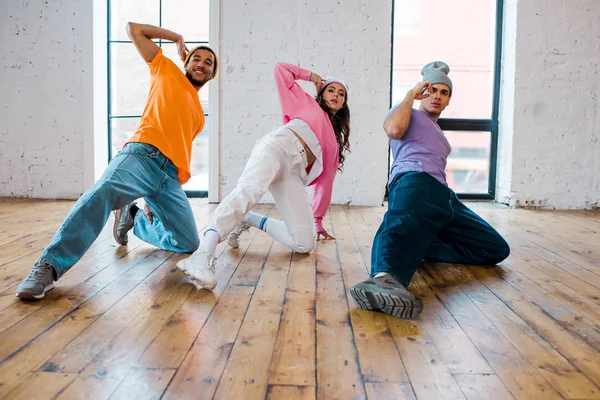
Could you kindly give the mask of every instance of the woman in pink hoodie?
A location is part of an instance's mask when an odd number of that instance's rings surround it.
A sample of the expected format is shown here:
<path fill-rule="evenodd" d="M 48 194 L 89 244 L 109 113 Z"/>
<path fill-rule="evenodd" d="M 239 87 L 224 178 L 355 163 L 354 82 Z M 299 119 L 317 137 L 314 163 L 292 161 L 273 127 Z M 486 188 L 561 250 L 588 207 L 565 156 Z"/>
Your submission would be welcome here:
<path fill-rule="evenodd" d="M 262 138 L 255 146 L 235 189 L 223 200 L 213 213 L 200 248 L 190 257 L 177 263 L 178 267 L 192 278 L 198 286 L 211 290 L 216 286 L 215 270 L 216 260 L 215 252 L 217 244 L 226 239 L 231 247 L 238 248 L 240 234 L 252 227 L 258 228 L 269 234 L 273 239 L 299 253 L 309 253 L 314 247 L 317 238 L 334 239 L 323 227 L 322 220 L 330 205 L 333 183 L 337 170 L 343 166 L 345 154 L 349 149 L 350 115 L 348 104 L 348 86 L 342 81 L 335 78 L 324 80 L 318 75 L 294 65 L 277 63 L 275 67 L 275 77 L 282 111 L 283 125 Z M 268 190 L 272 195 L 283 221 L 269 218 L 249 211 Z M 315 99 L 301 88 L 297 80 L 309 81 L 315 84 L 317 92 Z M 305 186 L 314 186 L 312 208 L 305 190 Z"/>

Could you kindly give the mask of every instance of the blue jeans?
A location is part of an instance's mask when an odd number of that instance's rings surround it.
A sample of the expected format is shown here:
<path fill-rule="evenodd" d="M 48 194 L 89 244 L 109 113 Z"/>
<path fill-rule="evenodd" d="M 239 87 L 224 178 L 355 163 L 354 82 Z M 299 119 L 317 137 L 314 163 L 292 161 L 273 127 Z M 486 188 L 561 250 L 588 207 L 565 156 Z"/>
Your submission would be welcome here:
<path fill-rule="evenodd" d="M 372 277 L 380 272 L 387 272 L 397 277 L 402 284 L 407 287 L 422 260 L 435 262 L 456 263 L 487 266 L 496 264 L 508 257 L 510 250 L 508 245 L 499 233 L 480 217 L 460 202 L 453 191 L 425 172 L 408 172 L 397 174 L 390 183 L 388 209 L 375 237 L 372 252 Z"/>
<path fill-rule="evenodd" d="M 119 209 L 139 198 L 143 197 L 154 214 L 152 225 L 142 211 L 135 215 L 133 232 L 140 239 L 162 249 L 175 252 L 190 253 L 199 247 L 199 239 L 191 207 L 178 179 L 176 166 L 154 146 L 143 143 L 128 143 L 110 163 L 100 179 L 78 199 L 50 243 L 41 254 L 40 259 L 53 266 L 59 279 L 81 258 L 98 236 L 109 218 L 111 211 Z"/>

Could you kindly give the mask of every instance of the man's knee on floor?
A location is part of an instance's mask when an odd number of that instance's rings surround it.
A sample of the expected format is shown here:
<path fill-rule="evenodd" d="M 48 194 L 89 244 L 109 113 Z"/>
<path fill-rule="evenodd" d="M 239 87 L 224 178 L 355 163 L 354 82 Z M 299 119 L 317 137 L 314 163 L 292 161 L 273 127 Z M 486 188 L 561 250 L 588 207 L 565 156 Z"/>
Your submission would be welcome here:
<path fill-rule="evenodd" d="M 503 240 L 503 241 L 500 246 L 499 251 L 499 256 L 498 254 L 499 260 L 497 263 L 498 263 L 506 259 L 510 254 L 510 247 L 507 242 Z"/>
<path fill-rule="evenodd" d="M 489 265 L 494 265 L 498 264 L 506 259 L 510 254 L 510 248 L 507 242 L 502 238 L 498 242 L 497 247 L 493 253 L 489 254 L 489 258 L 486 264 Z"/>

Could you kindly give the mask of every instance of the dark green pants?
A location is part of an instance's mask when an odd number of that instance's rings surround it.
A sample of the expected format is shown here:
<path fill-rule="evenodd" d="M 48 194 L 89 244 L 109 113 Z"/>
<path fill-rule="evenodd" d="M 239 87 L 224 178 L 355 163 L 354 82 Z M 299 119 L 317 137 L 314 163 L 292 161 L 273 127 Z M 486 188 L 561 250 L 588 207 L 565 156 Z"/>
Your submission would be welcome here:
<path fill-rule="evenodd" d="M 427 173 L 421 172 L 409 172 L 396 175 L 390 183 L 388 209 L 374 239 L 372 254 L 372 264 L 371 277 L 380 272 L 392 273 L 407 287 L 422 260 L 437 262 L 457 263 L 488 266 L 497 264 L 508 257 L 510 250 L 508 245 L 499 233 L 480 217 L 460 202 L 454 192 Z"/>

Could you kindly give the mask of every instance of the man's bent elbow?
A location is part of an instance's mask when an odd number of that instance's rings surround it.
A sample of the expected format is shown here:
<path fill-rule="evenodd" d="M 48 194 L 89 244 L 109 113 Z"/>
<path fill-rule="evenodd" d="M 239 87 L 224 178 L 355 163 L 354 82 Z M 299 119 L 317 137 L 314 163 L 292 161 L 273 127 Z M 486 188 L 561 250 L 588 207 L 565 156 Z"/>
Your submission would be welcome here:
<path fill-rule="evenodd" d="M 384 128 L 389 138 L 397 140 L 402 139 L 403 135 L 404 137 L 405 130 L 400 129 L 396 127 L 387 127 L 389 128 Z"/>
<path fill-rule="evenodd" d="M 132 39 L 135 35 L 139 29 L 139 24 L 129 21 L 131 22 L 127 22 L 126 27 L 126 31 L 129 38 Z"/>

